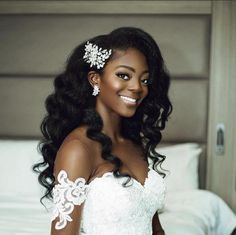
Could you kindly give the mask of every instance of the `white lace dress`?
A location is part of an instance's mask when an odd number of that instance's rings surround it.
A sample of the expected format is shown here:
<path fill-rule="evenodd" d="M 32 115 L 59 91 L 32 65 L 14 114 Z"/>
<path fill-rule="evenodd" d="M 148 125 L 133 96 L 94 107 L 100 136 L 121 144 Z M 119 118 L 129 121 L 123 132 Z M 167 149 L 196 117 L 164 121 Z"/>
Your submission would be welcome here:
<path fill-rule="evenodd" d="M 149 167 L 148 177 L 146 178 L 144 186 L 132 177 L 129 183 L 128 182 L 129 187 L 123 187 L 122 183 L 126 181 L 127 177 L 115 178 L 112 172 L 107 172 L 91 181 L 89 184 L 85 184 L 82 178 L 77 179 L 74 183 L 68 180 L 64 174 L 64 182 L 67 182 L 67 196 L 68 194 L 68 181 L 70 184 L 70 194 L 77 187 L 77 199 L 80 198 L 80 200 L 74 200 L 64 196 L 60 197 L 57 190 L 54 191 L 54 200 L 56 204 L 56 207 L 54 211 L 53 219 L 59 216 L 63 226 L 71 219 L 69 215 L 73 209 L 73 205 L 79 205 L 84 201 L 82 213 L 80 235 L 152 235 L 152 219 L 157 210 L 162 209 L 164 202 L 166 189 L 164 179 L 155 171 Z M 68 206 L 68 200 L 74 201 Z M 60 195 L 66 195 L 65 191 Z M 61 178 L 58 182 L 62 182 Z M 65 208 L 71 208 L 68 210 Z"/>

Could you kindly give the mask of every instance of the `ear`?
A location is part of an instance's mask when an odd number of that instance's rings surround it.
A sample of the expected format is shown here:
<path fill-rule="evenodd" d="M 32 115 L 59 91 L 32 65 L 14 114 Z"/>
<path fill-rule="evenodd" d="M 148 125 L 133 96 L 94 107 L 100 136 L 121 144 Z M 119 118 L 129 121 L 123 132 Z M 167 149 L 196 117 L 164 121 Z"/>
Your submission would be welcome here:
<path fill-rule="evenodd" d="M 88 80 L 92 87 L 94 87 L 94 85 L 98 85 L 99 87 L 100 83 L 100 76 L 97 72 L 93 71 L 90 71 L 88 74 Z"/>

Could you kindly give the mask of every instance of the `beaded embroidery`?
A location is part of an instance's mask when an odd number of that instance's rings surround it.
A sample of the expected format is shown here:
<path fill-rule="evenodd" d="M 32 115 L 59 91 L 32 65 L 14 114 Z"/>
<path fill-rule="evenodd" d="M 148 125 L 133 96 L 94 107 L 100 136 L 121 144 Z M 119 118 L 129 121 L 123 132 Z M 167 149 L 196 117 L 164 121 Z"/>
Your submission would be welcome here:
<path fill-rule="evenodd" d="M 59 217 L 59 221 L 56 223 L 55 227 L 58 231 L 59 230 L 65 227 L 68 221 L 71 222 L 72 220 L 70 214 L 73 210 L 75 205 L 80 205 L 84 202 L 87 197 L 88 189 L 88 185 L 85 185 L 86 182 L 84 178 L 77 178 L 74 183 L 68 179 L 67 173 L 63 170 L 61 170 L 58 175 L 57 179 L 59 183 L 54 186 L 52 194 L 53 194 L 53 198 L 54 208 L 52 216 L 52 221 Z"/>
<path fill-rule="evenodd" d="M 86 45 L 85 46 L 85 53 L 83 57 L 84 61 L 90 64 L 90 67 L 95 66 L 97 67 L 97 69 L 101 68 L 104 66 L 106 59 L 108 59 L 112 53 L 112 52 L 111 48 L 110 50 L 99 48 L 98 47 L 96 44 L 93 44 L 88 41 Z"/>

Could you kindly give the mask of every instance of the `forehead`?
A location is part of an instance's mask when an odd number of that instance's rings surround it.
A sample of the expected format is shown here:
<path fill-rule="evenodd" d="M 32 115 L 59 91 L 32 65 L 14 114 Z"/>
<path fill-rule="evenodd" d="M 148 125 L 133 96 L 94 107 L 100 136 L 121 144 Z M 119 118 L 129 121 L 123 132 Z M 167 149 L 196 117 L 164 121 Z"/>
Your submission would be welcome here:
<path fill-rule="evenodd" d="M 138 50 L 134 48 L 130 48 L 126 50 L 115 50 L 113 53 L 111 60 L 108 62 L 106 67 L 115 67 L 121 65 L 125 65 L 136 68 L 137 66 L 137 68 L 141 67 L 143 69 L 148 69 L 146 58 L 143 53 Z"/>

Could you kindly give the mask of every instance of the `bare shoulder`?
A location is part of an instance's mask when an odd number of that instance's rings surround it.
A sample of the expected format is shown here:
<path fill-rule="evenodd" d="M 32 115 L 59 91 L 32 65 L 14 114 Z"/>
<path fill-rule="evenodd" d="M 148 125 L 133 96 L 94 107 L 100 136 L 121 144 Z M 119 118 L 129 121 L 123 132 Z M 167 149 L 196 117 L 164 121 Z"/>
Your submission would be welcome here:
<path fill-rule="evenodd" d="M 88 138 L 87 135 L 87 131 L 88 127 L 86 126 L 81 126 L 77 128 L 72 131 L 66 138 L 63 142 L 64 143 L 66 143 L 68 141 L 76 139 L 76 140 L 80 140 L 84 145 L 84 146 L 88 146 L 87 147 L 91 145 L 92 144 L 94 144 L 94 141 Z M 91 148 L 87 148 L 90 150 L 91 150 Z"/>
<path fill-rule="evenodd" d="M 81 131 L 73 132 L 67 136 L 65 140 L 64 140 L 57 153 L 54 168 L 54 174 L 56 177 L 61 170 L 65 170 L 66 171 L 69 178 L 69 179 L 74 180 L 78 178 L 78 177 L 82 177 L 86 180 L 88 180 L 93 170 L 93 162 L 92 153 L 89 147 L 88 143 L 84 137 L 82 132 Z"/>
<path fill-rule="evenodd" d="M 82 178 L 87 182 L 92 172 L 93 168 L 93 164 L 91 156 L 86 141 L 82 138 L 82 134 L 74 133 L 74 131 L 65 138 L 57 153 L 55 162 L 54 167 L 54 175 L 56 179 L 60 182 L 61 177 L 60 172 L 65 171 L 69 180 L 75 182 L 77 179 Z M 53 220 L 51 226 L 51 235 L 57 235 L 76 234 L 80 229 L 80 221 L 82 210 L 82 204 L 77 204 L 74 203 L 72 207 L 69 207 L 73 209 L 71 213 L 67 215 L 67 211 L 66 204 L 60 204 L 60 199 L 56 204 L 56 206 L 62 207 L 62 211 L 60 208 L 59 212 Z M 81 195 L 86 195 L 86 187 L 81 188 Z M 67 200 L 67 196 L 63 192 L 62 196 L 63 200 Z M 81 200 L 87 199 L 82 197 Z M 60 192 L 60 186 L 58 189 Z M 66 220 L 65 217 L 65 212 L 66 214 Z M 70 186 L 70 184 L 67 185 Z"/>

